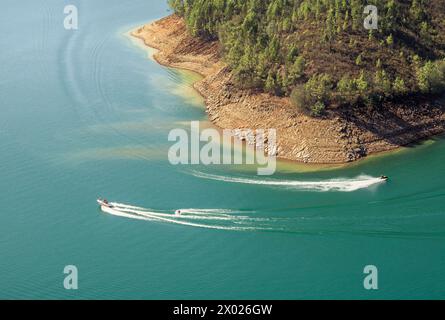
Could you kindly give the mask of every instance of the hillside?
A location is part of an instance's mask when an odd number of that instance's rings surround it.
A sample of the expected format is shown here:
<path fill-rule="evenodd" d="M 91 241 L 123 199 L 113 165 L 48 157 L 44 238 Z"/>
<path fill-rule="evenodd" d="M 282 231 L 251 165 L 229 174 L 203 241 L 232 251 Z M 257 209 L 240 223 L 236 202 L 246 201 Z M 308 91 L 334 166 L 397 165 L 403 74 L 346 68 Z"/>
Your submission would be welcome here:
<path fill-rule="evenodd" d="M 445 97 L 442 93 L 443 83 L 444 32 L 444 0 L 434 0 L 427 2 L 415 2 L 384 1 L 402 7 L 395 13 L 397 24 L 385 28 L 385 19 L 380 25 L 383 29 L 371 34 L 363 28 L 364 15 L 354 23 L 354 15 L 358 11 L 349 5 L 358 1 L 311 1 L 319 6 L 308 6 L 309 1 L 256 1 L 220 0 L 192 1 L 169 1 L 177 13 L 133 30 L 132 35 L 143 40 L 145 44 L 158 50 L 154 57 L 159 63 L 171 67 L 186 69 L 200 73 L 204 78 L 193 86 L 205 97 L 206 110 L 212 123 L 222 128 L 277 129 L 278 157 L 308 163 L 336 164 L 354 161 L 370 155 L 399 148 L 445 132 Z M 343 20 L 342 28 L 325 40 L 326 17 L 333 16 Z M 345 2 L 346 8 L 326 14 L 329 4 L 342 7 Z M 428 31 L 428 39 L 419 35 L 422 24 Z M 420 17 L 414 26 L 407 23 L 415 16 Z"/>
<path fill-rule="evenodd" d="M 407 97 L 427 99 L 444 92 L 445 82 L 445 0 L 382 1 L 343 0 L 168 0 L 177 14 L 183 17 L 191 34 L 204 40 L 219 42 L 221 56 L 231 70 L 236 86 L 263 91 L 278 96 L 290 96 L 295 107 L 306 111 L 313 116 L 323 116 L 325 109 L 361 105 L 372 107 L 379 106 L 386 101 L 398 101 Z M 362 11 L 367 4 L 374 4 L 378 9 L 379 22 L 377 30 L 366 30 L 362 24 L 366 16 Z"/>

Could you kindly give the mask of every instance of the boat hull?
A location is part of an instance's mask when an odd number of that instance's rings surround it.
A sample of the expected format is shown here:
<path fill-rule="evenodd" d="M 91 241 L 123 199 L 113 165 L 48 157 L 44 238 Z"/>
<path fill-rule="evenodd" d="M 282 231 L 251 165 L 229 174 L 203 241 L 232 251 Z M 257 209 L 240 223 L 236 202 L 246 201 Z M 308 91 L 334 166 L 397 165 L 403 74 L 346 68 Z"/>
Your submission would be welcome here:
<path fill-rule="evenodd" d="M 97 202 L 101 207 L 105 207 L 112 208 L 114 207 L 110 204 L 100 199 L 98 199 Z"/>

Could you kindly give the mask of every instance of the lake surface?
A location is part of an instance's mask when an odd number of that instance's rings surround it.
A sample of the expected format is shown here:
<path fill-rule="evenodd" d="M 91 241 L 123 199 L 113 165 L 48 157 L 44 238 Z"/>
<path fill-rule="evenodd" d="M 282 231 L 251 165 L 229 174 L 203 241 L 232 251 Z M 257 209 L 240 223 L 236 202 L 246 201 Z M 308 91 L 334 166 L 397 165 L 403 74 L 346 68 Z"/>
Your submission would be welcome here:
<path fill-rule="evenodd" d="M 262 299 L 331 298 L 395 299 L 400 298 L 445 298 L 445 142 L 439 138 L 387 155 L 375 157 L 346 167 L 316 169 L 299 165 L 281 164 L 278 174 L 268 178 L 257 177 L 253 168 L 218 166 L 172 166 L 166 158 L 171 143 L 166 139 L 171 129 L 189 127 L 191 121 L 207 121 L 202 100 L 191 87 L 198 76 L 160 66 L 148 58 L 147 50 L 125 34 L 132 28 L 169 14 L 165 1 L 134 0 L 125 5 L 120 1 L 70 1 L 79 8 L 79 31 L 64 30 L 63 3 L 55 0 L 29 1 L 3 0 L 0 15 L 0 60 L 0 269 L 0 298 L 127 299 L 182 299 L 237 298 Z M 100 195 L 125 205 L 124 209 L 138 211 L 140 219 L 101 213 L 95 201 Z M 366 291 L 363 286 L 363 268 L 373 264 L 379 269 L 379 291 Z M 79 291 L 66 291 L 63 286 L 65 265 L 76 265 L 79 271 Z M 390 174 L 390 182 L 367 185 L 372 178 Z M 181 218 L 166 216 L 181 208 L 192 208 Z"/>

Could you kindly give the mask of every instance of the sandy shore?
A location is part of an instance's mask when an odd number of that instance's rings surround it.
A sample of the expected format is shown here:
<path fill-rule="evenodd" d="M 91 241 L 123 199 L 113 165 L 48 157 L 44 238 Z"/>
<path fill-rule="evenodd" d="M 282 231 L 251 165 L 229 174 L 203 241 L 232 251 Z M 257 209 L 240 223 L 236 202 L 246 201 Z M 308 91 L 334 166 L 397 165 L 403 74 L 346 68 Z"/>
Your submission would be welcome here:
<path fill-rule="evenodd" d="M 445 132 L 445 100 L 429 102 L 405 102 L 399 105 L 386 105 L 380 110 L 353 109 L 345 110 L 330 110 L 323 119 L 311 118 L 299 112 L 290 103 L 289 98 L 281 98 L 249 90 L 242 90 L 235 87 L 229 70 L 220 57 L 220 49 L 217 42 L 203 41 L 190 36 L 182 19 L 175 14 L 134 30 L 131 34 L 140 39 L 148 46 L 158 50 L 154 57 L 157 62 L 166 66 L 190 70 L 201 74 L 204 78 L 193 86 L 205 99 L 207 113 L 214 124 L 224 129 L 264 129 L 273 128 L 277 129 L 278 151 L 279 158 L 308 163 L 327 164 L 337 164 L 351 162 L 372 154 L 393 150 L 420 140 Z"/>

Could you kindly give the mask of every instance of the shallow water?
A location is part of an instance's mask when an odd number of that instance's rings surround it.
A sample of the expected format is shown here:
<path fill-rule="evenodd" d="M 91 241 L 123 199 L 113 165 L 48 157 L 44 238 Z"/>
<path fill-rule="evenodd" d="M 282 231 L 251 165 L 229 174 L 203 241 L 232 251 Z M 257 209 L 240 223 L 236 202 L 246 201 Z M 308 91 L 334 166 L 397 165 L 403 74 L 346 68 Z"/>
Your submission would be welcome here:
<path fill-rule="evenodd" d="M 36 1 L 5 1 L 0 15 L 1 50 L 0 109 L 0 201 L 0 298 L 252 298 L 370 298 L 443 298 L 445 293 L 445 220 L 444 141 L 438 138 L 396 153 L 375 157 L 346 167 L 317 169 L 281 162 L 279 172 L 273 177 L 259 178 L 251 167 L 171 166 L 167 160 L 168 132 L 174 128 L 187 128 L 192 120 L 206 121 L 202 100 L 190 87 L 196 75 L 159 66 L 148 58 L 146 50 L 124 34 L 134 27 L 168 14 L 164 0 L 149 1 L 135 0 L 125 6 L 119 1 L 71 1 L 79 7 L 80 29 L 74 32 L 63 29 L 63 4 L 56 0 Z M 363 289 L 363 267 L 370 264 L 378 266 L 380 291 L 370 292 Z M 79 268 L 79 291 L 66 291 L 63 287 L 63 267 L 72 264 Z M 117 215 L 100 213 L 95 201 L 101 195 L 119 203 Z M 384 173 L 392 177 L 387 184 L 372 179 Z M 183 209 L 181 217 L 172 215 L 176 209 Z"/>

